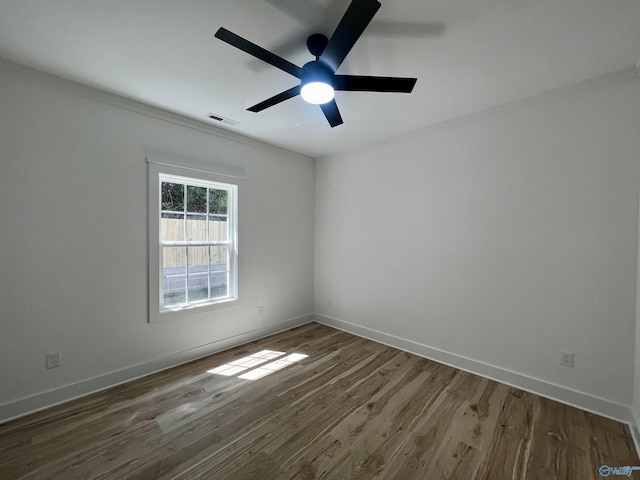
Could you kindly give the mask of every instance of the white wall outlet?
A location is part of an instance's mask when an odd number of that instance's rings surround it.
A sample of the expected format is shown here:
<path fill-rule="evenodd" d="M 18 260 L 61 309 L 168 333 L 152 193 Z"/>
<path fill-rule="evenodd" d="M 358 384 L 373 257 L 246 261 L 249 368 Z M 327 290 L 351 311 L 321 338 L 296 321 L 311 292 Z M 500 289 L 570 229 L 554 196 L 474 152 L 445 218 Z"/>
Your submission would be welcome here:
<path fill-rule="evenodd" d="M 54 352 L 46 354 L 46 368 L 49 369 L 55 368 L 60 366 L 61 364 L 61 351 L 56 351 L 58 352 Z"/>
<path fill-rule="evenodd" d="M 569 352 L 562 352 L 561 350 L 561 354 L 560 363 L 562 366 L 571 367 L 571 369 L 574 365 L 574 354 Z"/>
<path fill-rule="evenodd" d="M 330 307 L 332 306 L 332 302 L 331 299 L 328 299 L 327 302 L 327 306 Z"/>
<path fill-rule="evenodd" d="M 260 316 L 263 316 L 264 314 L 264 306 L 260 305 L 259 307 L 258 305 L 258 312 Z"/>

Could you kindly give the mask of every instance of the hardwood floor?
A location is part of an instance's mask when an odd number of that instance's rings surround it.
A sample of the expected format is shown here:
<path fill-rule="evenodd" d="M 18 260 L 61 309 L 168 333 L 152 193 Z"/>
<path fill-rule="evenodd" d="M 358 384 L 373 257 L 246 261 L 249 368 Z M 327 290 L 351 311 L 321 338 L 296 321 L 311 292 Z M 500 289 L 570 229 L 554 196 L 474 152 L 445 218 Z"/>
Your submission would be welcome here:
<path fill-rule="evenodd" d="M 343 479 L 488 479 L 600 479 L 599 466 L 640 466 L 627 426 L 601 417 L 318 324 L 310 324 L 56 407 L 0 426 L 0 479 L 238 479 L 280 480 Z M 267 349 L 287 353 L 301 353 L 309 356 L 255 381 L 238 378 L 255 367 L 227 376 L 206 371 Z"/>

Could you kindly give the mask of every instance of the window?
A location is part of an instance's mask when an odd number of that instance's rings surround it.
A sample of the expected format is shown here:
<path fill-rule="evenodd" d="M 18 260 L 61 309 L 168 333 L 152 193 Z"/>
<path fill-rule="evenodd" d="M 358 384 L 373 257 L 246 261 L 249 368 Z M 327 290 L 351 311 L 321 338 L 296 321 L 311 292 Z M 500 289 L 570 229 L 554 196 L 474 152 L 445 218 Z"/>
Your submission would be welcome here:
<path fill-rule="evenodd" d="M 150 164 L 150 322 L 164 320 L 166 316 L 200 307 L 214 306 L 232 302 L 238 298 L 237 256 L 237 184 L 214 180 L 215 174 L 204 175 L 200 174 L 196 177 L 164 173 L 169 169 Z"/>

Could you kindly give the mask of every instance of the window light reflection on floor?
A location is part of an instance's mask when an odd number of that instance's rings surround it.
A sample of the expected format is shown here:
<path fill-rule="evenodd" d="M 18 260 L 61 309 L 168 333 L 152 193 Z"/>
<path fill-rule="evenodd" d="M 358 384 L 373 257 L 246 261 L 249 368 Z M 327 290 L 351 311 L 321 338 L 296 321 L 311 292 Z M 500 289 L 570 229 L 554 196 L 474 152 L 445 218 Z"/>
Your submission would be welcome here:
<path fill-rule="evenodd" d="M 286 354 L 282 352 L 268 350 L 264 350 L 257 353 L 228 363 L 207 371 L 208 373 L 224 375 L 225 376 L 232 376 L 249 369 L 250 368 Z"/>
<path fill-rule="evenodd" d="M 249 371 L 238 376 L 238 378 L 250 380 L 261 378 L 293 364 L 308 357 L 308 355 L 299 353 L 293 353 L 272 362 L 265 364 L 263 363 L 285 355 L 285 352 L 280 352 L 268 350 L 264 350 L 257 353 L 228 363 L 207 371 L 208 373 L 217 374 L 225 376 L 233 376 L 245 371 Z M 259 367 L 252 370 L 249 369 L 258 365 Z"/>
<path fill-rule="evenodd" d="M 294 353 L 283 358 L 262 366 L 238 376 L 238 378 L 253 380 L 266 376 L 290 365 L 298 361 L 308 357 L 308 355 L 298 353 Z"/>

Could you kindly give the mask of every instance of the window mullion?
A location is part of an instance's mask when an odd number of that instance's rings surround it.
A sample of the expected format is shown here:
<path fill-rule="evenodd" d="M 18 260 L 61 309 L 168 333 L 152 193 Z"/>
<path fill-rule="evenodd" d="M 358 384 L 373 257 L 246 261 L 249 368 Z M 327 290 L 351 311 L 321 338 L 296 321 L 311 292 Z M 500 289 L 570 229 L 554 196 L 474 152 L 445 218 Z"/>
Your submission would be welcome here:
<path fill-rule="evenodd" d="M 185 284 L 185 303 L 189 303 L 190 299 L 189 298 L 189 291 L 188 287 L 189 279 L 189 246 L 185 247 L 186 253 L 186 264 L 185 269 L 186 267 Z"/>
<path fill-rule="evenodd" d="M 183 240 L 185 243 L 188 242 L 188 237 L 187 230 L 188 226 L 187 217 L 187 197 L 188 184 L 183 184 L 183 203 L 184 219 Z M 185 262 L 185 282 L 184 286 L 185 290 L 185 302 L 189 304 L 189 292 L 188 288 L 189 272 L 189 247 L 185 246 L 185 252 L 186 257 Z"/>
<path fill-rule="evenodd" d="M 206 192 L 207 192 L 206 199 L 205 216 L 206 220 L 205 224 L 206 232 L 206 238 L 208 242 L 211 240 L 210 235 L 210 200 L 210 189 L 211 188 L 207 187 Z M 207 298 L 211 299 L 212 295 L 211 288 L 211 246 L 209 245 L 207 249 L 207 288 L 208 294 Z"/>
<path fill-rule="evenodd" d="M 207 263 L 207 275 L 208 293 L 208 297 L 210 300 L 212 296 L 211 285 L 211 246 L 209 246 L 207 250 L 208 250 Z"/>
<path fill-rule="evenodd" d="M 223 246 L 232 245 L 233 242 L 229 241 L 190 241 L 186 242 L 180 241 L 164 241 L 159 243 L 162 246 Z"/>
<path fill-rule="evenodd" d="M 187 230 L 187 185 L 183 183 L 183 222 L 184 226 L 183 231 L 183 241 L 188 241 Z"/>
<path fill-rule="evenodd" d="M 230 270 L 231 264 L 230 266 L 231 260 L 231 247 L 232 246 L 228 245 L 226 251 L 227 256 L 226 261 L 226 270 L 227 290 L 227 294 L 231 293 L 230 292 L 231 285 Z"/>

